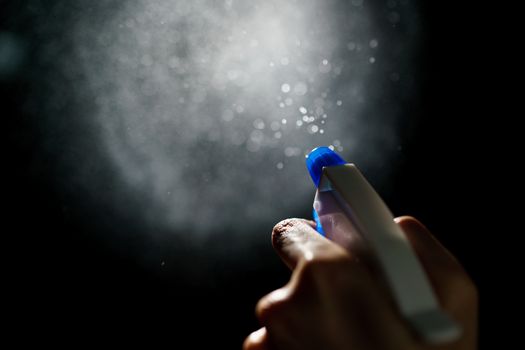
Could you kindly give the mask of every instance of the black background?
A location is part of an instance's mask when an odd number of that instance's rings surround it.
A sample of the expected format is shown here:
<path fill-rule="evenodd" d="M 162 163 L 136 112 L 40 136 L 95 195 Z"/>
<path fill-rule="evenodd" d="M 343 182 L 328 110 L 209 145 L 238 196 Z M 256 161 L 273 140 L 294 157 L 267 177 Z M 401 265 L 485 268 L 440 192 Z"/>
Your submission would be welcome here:
<path fill-rule="evenodd" d="M 3 160 L 5 229 L 2 234 L 2 247 L 8 271 L 5 287 L 13 332 L 20 341 L 45 340 L 72 345 L 90 342 L 134 343 L 143 340 L 152 347 L 155 342 L 171 343 L 171 348 L 239 348 L 245 336 L 258 326 L 252 311 L 258 298 L 287 281 L 288 273 L 273 254 L 268 239 L 246 254 L 242 266 L 223 249 L 221 253 L 209 254 L 213 247 L 221 246 L 220 236 L 197 248 L 186 242 L 152 242 L 135 232 L 133 219 L 122 217 L 90 198 L 63 197 L 54 172 L 56 157 L 40 150 L 42 140 L 46 138 L 35 125 L 36 121 L 19 107 L 28 92 L 29 81 L 17 78 L 2 81 L 1 89 L 5 147 Z M 480 288 L 482 303 L 484 288 L 481 273 L 482 246 L 480 240 L 489 230 L 480 185 L 480 153 L 488 154 L 480 131 L 487 108 L 482 96 L 486 80 L 480 78 L 480 71 L 487 71 L 483 58 L 487 39 L 480 36 L 476 27 L 482 24 L 476 8 L 465 3 L 446 6 L 436 2 L 428 1 L 418 5 L 423 19 L 424 41 L 420 50 L 418 78 L 421 88 L 418 100 L 405 107 L 412 121 L 407 127 L 406 137 L 390 187 L 381 192 L 396 215 L 409 214 L 420 218 L 460 260 Z M 104 243 L 104 233 L 129 234 L 126 247 L 148 246 L 166 259 L 166 269 L 151 271 L 122 250 Z M 23 34 L 31 32 L 31 21 L 21 23 L 10 19 L 25 11 L 24 2 L 2 2 L 0 29 Z M 183 347 L 188 340 L 195 343 Z M 481 327 L 484 322 L 482 306 Z"/>

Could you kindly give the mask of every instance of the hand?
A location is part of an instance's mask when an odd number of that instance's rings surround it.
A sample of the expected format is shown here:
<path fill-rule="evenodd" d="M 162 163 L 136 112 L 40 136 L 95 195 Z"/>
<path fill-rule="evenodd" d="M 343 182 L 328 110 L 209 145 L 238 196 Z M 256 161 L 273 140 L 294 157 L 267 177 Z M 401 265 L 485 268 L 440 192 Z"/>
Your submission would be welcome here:
<path fill-rule="evenodd" d="M 300 349 L 335 350 L 341 349 L 362 350 L 392 349 L 419 350 L 425 349 L 458 350 L 475 349 L 477 340 L 477 292 L 476 288 L 459 263 L 430 233 L 420 222 L 410 216 L 396 219 L 406 234 L 428 275 L 443 309 L 463 327 L 462 338 L 453 343 L 440 346 L 433 346 L 423 343 L 412 331 L 401 317 L 380 277 L 371 269 L 346 250 L 315 232 L 315 223 L 301 219 L 289 219 L 276 224 L 272 234 L 272 243 L 279 256 L 294 271 L 287 285 L 268 294 L 258 302 L 255 313 L 263 327 L 249 336 L 244 343 L 244 350 Z"/>

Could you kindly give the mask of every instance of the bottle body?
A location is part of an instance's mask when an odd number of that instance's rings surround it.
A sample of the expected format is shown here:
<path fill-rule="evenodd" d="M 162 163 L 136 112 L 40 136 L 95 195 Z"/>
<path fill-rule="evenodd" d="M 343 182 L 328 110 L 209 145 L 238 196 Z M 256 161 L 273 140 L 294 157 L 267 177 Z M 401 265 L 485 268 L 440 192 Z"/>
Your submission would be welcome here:
<path fill-rule="evenodd" d="M 462 332 L 456 322 L 441 310 L 430 283 L 425 273 L 402 230 L 394 221 L 394 217 L 384 202 L 353 163 L 339 164 L 332 165 L 322 164 L 321 171 L 314 180 L 317 186 L 317 190 L 313 205 L 316 221 L 320 226 L 318 231 L 348 250 L 352 256 L 364 262 L 377 273 L 389 288 L 400 312 L 416 331 L 429 343 L 439 344 L 457 339 Z"/>

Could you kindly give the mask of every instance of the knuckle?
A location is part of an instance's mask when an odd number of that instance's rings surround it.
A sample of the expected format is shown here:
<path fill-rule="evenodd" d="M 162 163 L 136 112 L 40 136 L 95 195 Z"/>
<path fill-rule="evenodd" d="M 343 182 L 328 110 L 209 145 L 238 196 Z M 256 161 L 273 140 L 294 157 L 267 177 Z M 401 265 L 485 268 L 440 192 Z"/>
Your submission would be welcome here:
<path fill-rule="evenodd" d="M 247 350 L 266 349 L 266 347 L 264 343 L 265 339 L 266 330 L 263 328 L 257 331 L 253 332 L 247 337 L 244 340 L 242 349 Z"/>
<path fill-rule="evenodd" d="M 331 255 L 326 256 L 319 254 L 308 260 L 304 260 L 303 265 L 303 272 L 306 274 L 310 274 L 317 275 L 315 274 L 338 273 L 344 271 L 352 266 L 352 262 L 347 255 L 337 252 L 331 252 Z"/>
<path fill-rule="evenodd" d="M 263 325 L 267 324 L 272 323 L 273 320 L 279 319 L 289 312 L 291 305 L 293 301 L 289 292 L 283 288 L 274 291 L 260 299 L 256 306 L 256 316 Z"/>
<path fill-rule="evenodd" d="M 300 272 L 300 279 L 317 283 L 329 288 L 336 290 L 346 289 L 350 288 L 355 290 L 364 284 L 361 282 L 367 279 L 365 270 L 354 261 L 346 254 L 335 254 L 328 257 L 319 257 L 304 262 Z"/>
<path fill-rule="evenodd" d="M 244 340 L 242 348 L 244 350 L 250 350 L 254 348 L 253 346 L 253 342 L 250 337 L 248 337 Z"/>
<path fill-rule="evenodd" d="M 334 266 L 336 265 L 333 258 L 323 258 L 318 256 L 308 260 L 303 260 L 299 275 L 303 278 L 314 279 L 320 278 L 328 273 L 333 273 L 333 271 L 336 267 Z"/>

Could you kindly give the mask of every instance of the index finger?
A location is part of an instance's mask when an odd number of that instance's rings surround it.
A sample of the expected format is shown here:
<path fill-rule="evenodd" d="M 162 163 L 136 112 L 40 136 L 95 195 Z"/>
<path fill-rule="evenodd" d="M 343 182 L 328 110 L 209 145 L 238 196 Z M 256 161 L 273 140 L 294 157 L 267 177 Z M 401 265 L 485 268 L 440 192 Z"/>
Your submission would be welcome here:
<path fill-rule="evenodd" d="M 460 307 L 464 306 L 466 300 L 477 299 L 476 293 L 476 289 L 472 281 L 461 265 L 453 255 L 433 236 L 423 224 L 413 217 L 405 216 L 396 218 L 396 222 L 401 226 L 411 244 L 428 276 L 443 306 L 451 311 Z"/>

